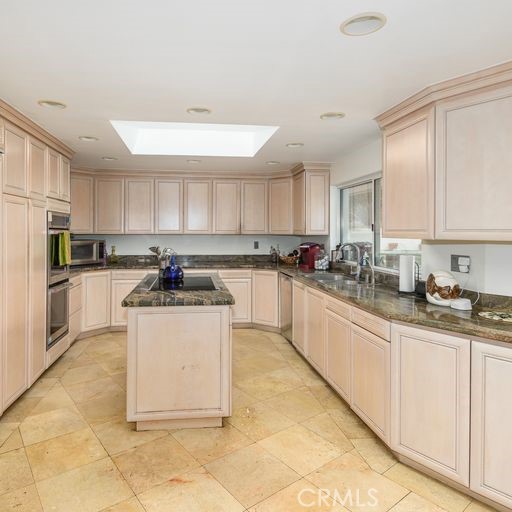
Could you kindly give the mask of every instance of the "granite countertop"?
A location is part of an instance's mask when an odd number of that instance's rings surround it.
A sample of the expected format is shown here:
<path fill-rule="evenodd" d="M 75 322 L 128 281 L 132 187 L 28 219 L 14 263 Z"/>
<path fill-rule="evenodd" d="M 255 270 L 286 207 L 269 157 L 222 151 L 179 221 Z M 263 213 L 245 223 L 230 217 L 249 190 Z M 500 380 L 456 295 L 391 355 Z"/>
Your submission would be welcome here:
<path fill-rule="evenodd" d="M 401 294 L 394 288 L 378 284 L 374 287 L 362 285 L 346 285 L 334 283 L 321 283 L 309 277 L 316 272 L 306 272 L 293 268 L 281 268 L 280 270 L 301 282 L 325 292 L 334 297 L 390 321 L 400 322 L 447 331 L 468 336 L 494 340 L 512 344 L 512 324 L 483 318 L 478 313 L 484 311 L 488 311 L 492 308 L 474 305 L 472 311 L 460 311 L 445 307 L 431 304 L 425 299 L 415 295 Z M 511 310 L 512 299 L 507 308 L 493 308 L 503 310 Z"/>
<path fill-rule="evenodd" d="M 218 275 L 214 273 L 196 274 L 194 276 L 210 276 L 218 290 L 206 291 L 162 290 L 154 291 L 150 290 L 151 286 L 158 277 L 158 273 L 151 273 L 146 276 L 132 291 L 122 302 L 122 307 L 150 307 L 183 306 L 200 306 L 231 305 L 235 303 L 234 299 Z"/>

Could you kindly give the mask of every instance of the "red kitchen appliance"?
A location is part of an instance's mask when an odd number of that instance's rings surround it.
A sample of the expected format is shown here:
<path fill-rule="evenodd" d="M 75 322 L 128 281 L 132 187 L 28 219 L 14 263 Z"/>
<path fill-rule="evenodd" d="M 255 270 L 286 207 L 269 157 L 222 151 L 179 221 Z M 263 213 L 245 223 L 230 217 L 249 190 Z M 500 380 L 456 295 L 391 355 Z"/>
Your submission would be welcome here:
<path fill-rule="evenodd" d="M 303 270 L 315 269 L 315 255 L 321 251 L 321 247 L 319 244 L 311 242 L 304 242 L 299 246 L 300 256 L 300 262 L 299 267 Z"/>

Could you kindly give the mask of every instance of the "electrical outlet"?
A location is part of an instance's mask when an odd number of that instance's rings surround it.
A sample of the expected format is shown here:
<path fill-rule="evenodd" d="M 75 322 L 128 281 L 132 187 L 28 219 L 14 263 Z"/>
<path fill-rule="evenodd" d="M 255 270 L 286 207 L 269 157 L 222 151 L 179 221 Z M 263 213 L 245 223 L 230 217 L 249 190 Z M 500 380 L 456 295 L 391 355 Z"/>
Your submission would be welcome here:
<path fill-rule="evenodd" d="M 254 249 L 259 249 L 259 241 L 254 241 Z"/>
<path fill-rule="evenodd" d="M 469 273 L 471 265 L 471 259 L 469 256 L 459 255 L 451 255 L 451 271 L 462 273 Z"/>

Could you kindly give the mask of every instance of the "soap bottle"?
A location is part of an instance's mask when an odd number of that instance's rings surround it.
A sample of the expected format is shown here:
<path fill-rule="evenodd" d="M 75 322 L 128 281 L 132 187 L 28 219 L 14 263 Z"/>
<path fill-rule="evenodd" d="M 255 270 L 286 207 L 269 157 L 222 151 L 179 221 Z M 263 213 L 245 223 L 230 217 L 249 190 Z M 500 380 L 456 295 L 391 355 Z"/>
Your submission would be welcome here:
<path fill-rule="evenodd" d="M 119 262 L 119 258 L 117 254 L 116 253 L 116 246 L 112 245 L 111 247 L 110 262 L 112 264 L 116 264 Z"/>

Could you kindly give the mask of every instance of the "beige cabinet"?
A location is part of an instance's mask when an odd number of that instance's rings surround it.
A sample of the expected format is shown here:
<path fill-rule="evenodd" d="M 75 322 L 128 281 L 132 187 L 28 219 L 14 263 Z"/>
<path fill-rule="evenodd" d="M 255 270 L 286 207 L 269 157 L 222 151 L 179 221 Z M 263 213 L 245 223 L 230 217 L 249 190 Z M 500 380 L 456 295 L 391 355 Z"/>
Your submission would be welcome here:
<path fill-rule="evenodd" d="M 0 154 L 4 154 L 3 153 L 5 149 L 5 124 L 4 119 L 0 117 Z"/>
<path fill-rule="evenodd" d="M 325 378 L 334 389 L 349 403 L 351 395 L 350 389 L 351 381 L 351 323 L 349 319 L 330 309 L 326 309 L 324 317 L 326 362 L 325 367 Z"/>
<path fill-rule="evenodd" d="M 125 183 L 125 234 L 146 234 L 154 232 L 154 180 L 141 178 L 126 178 Z"/>
<path fill-rule="evenodd" d="M 70 193 L 71 205 L 71 229 L 72 233 L 94 233 L 94 178 L 89 176 L 74 173 L 71 177 L 70 185 L 71 195 Z"/>
<path fill-rule="evenodd" d="M 268 184 L 267 180 L 255 180 L 253 181 L 242 181 L 241 186 L 241 206 L 242 210 L 241 219 L 242 227 L 241 231 L 245 234 L 263 234 L 268 232 Z"/>
<path fill-rule="evenodd" d="M 293 185 L 292 178 L 279 178 L 270 180 L 269 187 L 269 230 L 271 234 L 293 234 Z"/>
<path fill-rule="evenodd" d="M 221 270 L 219 275 L 226 286 L 235 299 L 235 304 L 231 307 L 232 317 L 232 324 L 237 324 L 252 323 L 252 270 Z"/>
<path fill-rule="evenodd" d="M 59 181 L 59 199 L 63 201 L 70 202 L 70 162 L 67 158 L 60 155 Z"/>
<path fill-rule="evenodd" d="M 43 201 L 46 201 L 47 162 L 46 151 L 46 146 L 37 139 L 30 137 L 29 140 L 28 165 L 29 169 L 28 176 L 28 194 L 30 198 Z"/>
<path fill-rule="evenodd" d="M 351 378 L 351 407 L 376 434 L 389 444 L 390 426 L 390 343 L 352 323 L 351 346 L 352 359 Z"/>
<path fill-rule="evenodd" d="M 279 304 L 278 281 L 278 272 L 270 270 L 253 270 L 252 289 L 252 323 L 275 327 L 279 327 Z"/>
<path fill-rule="evenodd" d="M 292 191 L 293 189 L 293 234 L 305 234 L 306 230 L 305 213 L 305 203 L 306 199 L 305 190 L 306 185 L 305 174 L 303 171 L 293 176 Z"/>
<path fill-rule="evenodd" d="M 392 427 L 391 445 L 394 450 L 450 479 L 467 486 L 469 482 L 469 435 L 470 407 L 470 342 L 465 339 L 401 325 L 392 325 Z"/>
<path fill-rule="evenodd" d="M 325 348 L 324 323 L 325 295 L 317 290 L 308 287 L 306 288 L 305 307 L 305 327 L 306 349 L 305 353 L 308 360 L 319 373 L 323 375 L 325 370 Z"/>
<path fill-rule="evenodd" d="M 306 217 L 306 235 L 329 235 L 329 221 L 330 213 L 329 209 L 330 199 L 330 171 L 306 171 L 306 205 L 305 209 Z"/>
<path fill-rule="evenodd" d="M 122 234 L 124 231 L 124 178 L 105 178 L 97 177 L 95 180 L 95 192 L 94 196 L 95 204 L 95 213 L 94 217 L 95 227 L 94 232 L 100 234 Z"/>
<path fill-rule="evenodd" d="M 110 309 L 111 295 L 110 291 L 111 281 L 110 271 L 99 271 L 82 274 L 82 332 L 105 328 L 110 326 Z"/>
<path fill-rule="evenodd" d="M 28 386 L 32 385 L 45 369 L 46 359 L 47 327 L 46 317 L 47 313 L 47 254 L 46 250 L 47 240 L 47 222 L 46 203 L 31 200 L 29 206 L 29 318 L 28 367 Z"/>
<path fill-rule="evenodd" d="M 77 339 L 81 332 L 82 326 L 82 280 L 80 275 L 74 277 L 70 280 L 69 303 L 69 344 L 73 343 Z"/>
<path fill-rule="evenodd" d="M 292 341 L 292 342 L 297 350 L 303 354 L 305 354 L 305 298 L 305 285 L 294 280 L 292 289 L 293 303 Z"/>
<path fill-rule="evenodd" d="M 60 167 L 61 165 L 61 159 L 59 153 L 49 147 L 47 150 L 47 197 L 55 199 L 60 199 L 61 175 Z"/>
<path fill-rule="evenodd" d="M 382 199 L 383 217 L 383 235 L 391 238 L 395 237 L 419 239 L 434 239 L 434 212 L 435 208 L 434 185 L 434 108 L 430 107 L 414 113 L 387 127 L 383 132 L 383 195 Z"/>
<path fill-rule="evenodd" d="M 439 102 L 436 107 L 436 239 L 512 241 L 512 203 L 509 192 L 512 188 L 512 148 L 509 135 L 512 131 L 512 86 L 507 86 L 461 96 Z"/>
<path fill-rule="evenodd" d="M 240 180 L 213 180 L 213 233 L 218 234 L 239 234 L 241 227 L 240 198 Z"/>
<path fill-rule="evenodd" d="M 205 179 L 184 179 L 184 232 L 191 234 L 207 234 L 211 233 L 212 227 L 212 184 L 211 180 Z"/>
<path fill-rule="evenodd" d="M 9 122 L 5 122 L 5 149 L 3 171 L 3 192 L 6 193 L 24 197 L 28 196 L 28 165 L 29 143 L 29 137 L 25 132 Z"/>
<path fill-rule="evenodd" d="M 472 346 L 471 381 L 471 476 L 470 489 L 504 506 L 512 509 L 512 445 L 509 440 L 512 429 L 512 347 L 494 345 L 473 341 Z"/>
<path fill-rule="evenodd" d="M 122 327 L 127 325 L 128 321 L 128 309 L 121 306 L 123 300 L 140 282 L 147 275 L 147 271 L 140 271 L 136 270 L 128 271 L 112 271 L 111 290 L 111 316 L 110 325 L 113 327 Z"/>
<path fill-rule="evenodd" d="M 28 199 L 4 194 L 2 204 L 2 271 L 3 275 L 2 290 L 2 386 L 3 390 L 2 403 L 4 410 L 27 389 L 28 347 L 29 271 L 29 216 Z"/>
<path fill-rule="evenodd" d="M 155 182 L 155 211 L 156 233 L 164 234 L 183 233 L 183 180 L 179 179 L 157 179 Z"/>

